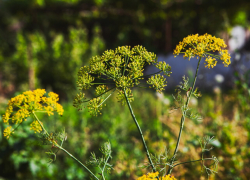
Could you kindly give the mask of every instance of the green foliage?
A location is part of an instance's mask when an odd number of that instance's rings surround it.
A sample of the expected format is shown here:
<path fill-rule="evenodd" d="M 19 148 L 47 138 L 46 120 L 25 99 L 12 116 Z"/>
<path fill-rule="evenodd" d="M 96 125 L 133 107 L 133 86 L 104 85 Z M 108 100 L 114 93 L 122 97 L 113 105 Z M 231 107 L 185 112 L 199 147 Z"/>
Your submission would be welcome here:
<path fill-rule="evenodd" d="M 74 81 L 77 76 L 78 69 L 87 62 L 90 57 L 95 55 L 104 49 L 104 43 L 100 35 L 100 29 L 97 25 L 93 30 L 94 37 L 89 40 L 88 37 L 89 32 L 82 26 L 80 25 L 75 28 L 71 27 L 67 30 L 70 32 L 67 34 L 57 33 L 52 31 L 48 34 L 39 31 L 33 32 L 18 32 L 16 36 L 15 50 L 10 57 L 6 56 L 4 57 L 9 59 L 6 62 L 1 60 L 4 56 L 0 52 L 0 64 L 3 69 L 0 73 L 1 77 L 8 79 L 9 86 L 15 84 L 15 89 L 11 90 L 18 90 L 23 91 L 27 89 L 33 89 L 40 86 L 45 86 L 54 89 L 54 91 L 60 91 L 62 96 L 67 97 L 72 97 L 72 95 L 75 92 L 76 88 Z M 8 90 L 8 85 L 7 88 L 4 81 L 1 85 L 0 89 Z M 7 66 L 12 66 L 11 70 L 17 73 L 11 73 Z"/>
<path fill-rule="evenodd" d="M 107 47 L 112 49 L 122 44 L 136 45 L 137 44 L 143 44 L 149 49 L 164 53 L 166 50 L 171 51 L 171 47 L 179 42 L 180 37 L 183 37 L 194 32 L 202 33 L 209 32 L 213 34 L 218 34 L 221 30 L 226 29 L 226 24 L 235 25 L 236 23 L 247 24 L 247 16 L 249 16 L 249 1 L 243 0 L 238 2 L 216 1 L 205 0 L 198 2 L 188 0 L 177 2 L 172 0 L 150 1 L 137 2 L 130 0 L 125 3 L 121 0 L 111 0 L 107 1 L 103 0 L 84 0 L 86 1 L 75 0 L 17 0 L 1 1 L 1 16 L 0 24 L 3 25 L 1 31 L 0 39 L 8 39 L 6 43 L 8 47 L 12 43 L 13 30 L 18 30 L 22 29 L 26 32 L 44 30 L 42 31 L 52 30 L 61 33 L 65 33 L 71 27 L 76 25 L 79 21 L 84 22 L 88 32 L 91 32 L 94 26 L 98 24 L 101 25 Z M 224 17 L 227 16 L 228 22 Z"/>
<path fill-rule="evenodd" d="M 235 15 L 233 19 L 233 23 L 237 25 L 240 25 L 244 27 L 247 27 L 249 23 L 248 22 L 247 17 L 248 15 L 246 11 L 242 10 L 239 10 L 241 11 L 238 11 Z"/>
<path fill-rule="evenodd" d="M 249 114 L 250 106 L 249 107 L 250 103 L 250 71 L 248 68 L 243 74 L 239 72 L 235 72 L 235 74 L 234 74 L 236 79 L 235 81 L 237 97 L 239 100 L 239 105 L 242 111 L 242 113 L 246 113 Z"/>
<path fill-rule="evenodd" d="M 63 103 L 65 114 L 61 117 L 57 115 L 48 117 L 41 115 L 38 117 L 45 120 L 44 125 L 49 128 L 49 132 L 54 132 L 58 129 L 66 127 L 67 139 L 64 143 L 64 146 L 77 157 L 84 161 L 90 158 L 89 152 L 95 152 L 97 157 L 102 157 L 101 152 L 95 151 L 108 140 L 112 146 L 112 162 L 114 170 L 111 170 L 111 175 L 106 175 L 108 179 L 127 179 L 143 174 L 147 170 L 139 168 L 147 162 L 142 152 L 143 148 L 139 143 L 140 139 L 135 126 L 130 122 L 123 119 L 131 119 L 128 109 L 120 105 L 112 106 L 118 101 L 113 95 L 109 101 L 107 101 L 107 106 L 113 108 L 106 108 L 105 112 L 102 116 L 92 117 L 85 108 L 83 111 L 78 111 L 73 107 L 71 102 Z M 177 162 L 181 162 L 199 159 L 201 155 L 199 149 L 200 145 L 196 138 L 206 136 L 214 136 L 217 138 L 211 143 L 215 148 L 211 151 L 204 152 L 204 157 L 218 157 L 218 159 L 223 166 L 218 166 L 216 175 L 211 175 L 213 179 L 250 178 L 247 172 L 250 147 L 247 142 L 250 138 L 249 131 L 249 118 L 241 113 L 241 119 L 245 119 L 245 122 L 237 120 L 235 117 L 240 111 L 235 94 L 221 94 L 218 96 L 204 94 L 196 106 L 191 104 L 191 108 L 196 109 L 204 118 L 203 122 L 198 124 L 189 120 L 184 129 L 183 140 L 180 145 Z M 0 165 L 4 167 L 5 177 L 11 174 L 14 179 L 42 179 L 46 178 L 53 179 L 87 179 L 88 174 L 72 160 L 61 153 L 57 153 L 56 161 L 49 165 L 47 155 L 43 152 L 49 152 L 51 146 L 47 145 L 40 146 L 37 141 L 38 137 L 30 129 L 28 120 L 24 125 L 17 130 L 9 141 L 1 138 L 0 148 L 2 161 Z M 147 130 L 145 135 L 145 139 L 150 148 L 150 152 L 158 158 L 161 153 L 166 156 L 164 153 L 166 149 L 169 156 L 174 150 L 174 146 L 176 135 L 175 131 L 179 128 L 180 115 L 179 110 L 168 112 L 170 105 L 164 104 L 164 98 L 172 98 L 166 96 L 157 100 L 155 99 L 155 95 L 147 91 L 138 91 L 134 90 L 134 98 L 141 100 L 132 102 L 135 113 L 143 131 Z M 175 177 L 189 179 L 203 178 L 203 174 L 200 173 L 201 167 L 201 163 L 195 163 L 177 166 L 173 173 Z M 0 105 L 0 111 L 3 113 L 5 109 L 4 105 Z M 90 167 L 97 175 L 100 170 Z M 166 162 L 162 158 L 161 163 Z M 53 148 L 50 150 L 57 150 Z"/>
<path fill-rule="evenodd" d="M 110 142 L 106 142 L 102 147 L 101 145 L 100 152 L 101 152 L 103 156 L 99 158 L 96 157 L 95 153 L 91 153 L 91 156 L 89 161 L 88 162 L 89 165 L 95 166 L 99 168 L 100 172 L 99 174 L 100 174 L 103 180 L 105 180 L 105 171 L 110 174 L 111 173 L 112 165 L 108 163 L 109 159 L 112 158 L 111 153 L 111 146 Z"/>
<path fill-rule="evenodd" d="M 171 157 L 170 159 L 169 154 L 169 153 L 167 149 L 165 149 L 165 152 L 161 154 L 157 155 L 151 155 L 152 157 L 153 162 L 156 167 L 158 172 L 159 172 L 160 176 L 164 176 L 166 174 L 168 166 L 170 166 Z M 148 168 L 149 166 L 148 164 L 147 166 L 143 166 L 144 168 Z"/>
<path fill-rule="evenodd" d="M 114 104 L 117 100 L 123 104 L 128 104 L 139 97 L 139 101 L 134 101 L 135 111 L 139 122 L 144 121 L 142 127 L 146 131 L 145 138 L 150 145 L 150 152 L 156 154 L 168 145 L 170 153 L 174 151 L 174 144 L 173 140 L 176 136 L 175 131 L 179 126 L 180 117 L 174 118 L 165 111 L 168 106 L 164 101 L 169 98 L 164 96 L 156 102 L 153 96 L 132 91 L 133 87 L 138 86 L 143 77 L 143 71 L 146 65 L 152 64 L 166 75 L 170 75 L 171 67 L 164 62 L 156 62 L 156 56 L 140 46 L 118 48 L 114 51 L 107 51 L 101 56 L 96 56 L 91 59 L 89 67 L 85 66 L 77 73 L 78 69 L 86 64 L 89 58 L 102 52 L 104 48 L 104 42 L 101 37 L 101 33 L 108 48 L 113 48 L 119 44 L 144 44 L 151 49 L 156 48 L 160 51 L 170 50 L 171 42 L 175 44 L 179 39 L 177 35 L 185 36 L 188 32 L 201 31 L 217 32 L 226 27 L 222 21 L 223 17 L 214 12 L 222 13 L 219 8 L 223 7 L 225 16 L 234 17 L 231 22 L 246 26 L 248 3 L 244 1 L 226 4 L 209 1 L 209 8 L 206 1 L 192 3 L 194 1 L 173 2 L 169 0 L 137 2 L 133 1 L 128 2 L 99 0 L 91 1 L 67 0 L 59 1 L 35 0 L 27 1 L 10 0 L 1 2 L 0 23 L 3 27 L 0 31 L 0 39 L 2 43 L 0 47 L 0 93 L 18 90 L 31 89 L 41 86 L 58 91 L 65 97 L 71 97 L 77 88 L 73 80 L 78 77 L 77 85 L 80 90 L 87 89 L 92 90 L 91 85 L 96 85 L 95 98 L 87 101 L 85 97 L 92 98 L 93 92 L 80 93 L 76 96 L 73 104 L 81 111 L 83 102 L 89 102 L 87 106 L 92 115 L 100 114 L 101 107 L 105 105 L 110 107 L 101 118 L 90 117 L 88 111 L 76 112 L 69 104 L 65 104 L 67 111 L 58 123 L 58 116 L 46 118 L 40 114 L 40 118 L 47 119 L 46 124 L 50 132 L 55 132 L 54 128 L 63 127 L 68 127 L 67 132 L 44 134 L 40 137 L 47 146 L 40 148 L 35 144 L 36 136 L 30 133 L 28 125 L 24 123 L 23 128 L 15 133 L 12 141 L 8 142 L 1 139 L 0 149 L 3 159 L 0 163 L 4 164 L 4 173 L 17 179 L 31 178 L 36 179 L 85 179 L 89 177 L 85 172 L 74 163 L 74 159 L 68 159 L 58 152 L 58 146 L 50 142 L 60 142 L 72 152 L 84 159 L 89 157 L 88 152 L 95 150 L 102 143 L 110 138 L 110 143 L 105 143 L 101 150 L 101 156 L 92 153 L 91 163 L 99 168 L 90 169 L 95 173 L 101 172 L 102 179 L 132 179 L 142 172 L 139 168 L 146 159 L 141 152 L 143 147 L 137 142 L 141 139 L 134 126 L 126 120 L 130 118 L 128 111 Z M 224 174 L 216 177 L 239 178 L 248 179 L 248 171 L 245 167 L 249 158 L 249 150 L 248 143 L 249 135 L 248 100 L 243 96 L 250 93 L 247 82 L 238 82 L 240 105 L 229 113 L 229 107 L 235 99 L 231 99 L 227 105 L 216 105 L 213 100 L 206 99 L 203 108 L 196 111 L 187 106 L 192 97 L 200 97 L 198 90 L 188 85 L 188 80 L 184 77 L 175 97 L 175 105 L 180 111 L 182 129 L 186 117 L 192 120 L 183 130 L 185 143 L 180 142 L 180 151 L 176 154 L 179 142 L 171 159 L 167 153 L 152 158 L 161 171 L 166 171 L 166 166 L 182 165 L 182 172 L 178 168 L 174 171 L 179 178 L 196 178 L 200 175 L 197 169 L 198 165 L 185 166 L 190 159 L 197 159 L 197 152 L 193 149 L 198 143 L 193 138 L 216 132 L 218 139 L 218 151 L 216 155 L 221 160 L 226 157 L 225 169 L 217 169 Z M 166 79 L 160 75 L 153 75 L 146 82 L 160 93 L 166 85 Z M 210 155 L 206 147 L 212 138 L 205 138 L 201 141 L 202 157 L 202 165 L 208 174 L 214 171 L 205 162 L 203 156 Z M 116 157 L 114 169 L 118 174 L 110 176 L 103 171 L 112 166 L 107 162 L 111 156 L 111 144 Z M 48 163 L 32 152 L 41 149 L 46 151 L 50 158 Z M 202 120 L 200 114 L 208 116 L 206 128 L 198 127 L 197 121 Z M 110 97 L 116 90 L 116 100 Z M 239 122 L 241 118 L 246 118 L 247 123 Z M 186 160 L 177 164 L 176 158 Z M 212 161 L 217 164 L 217 158 L 212 156 Z M 233 132 L 237 128 L 240 138 Z M 228 118 L 229 122 L 221 123 Z M 110 85 L 103 84 L 105 80 Z M 109 97 L 111 102 L 105 102 Z M 198 108 L 195 102 L 192 106 Z M 229 118 L 231 112 L 234 118 Z M 245 112 L 241 116 L 239 112 Z M 29 170 L 24 171 L 23 167 Z M 239 4 L 239 8 L 234 7 Z M 58 166 L 53 165 L 58 162 Z"/>
<path fill-rule="evenodd" d="M 215 156 L 212 156 L 211 160 L 214 162 L 210 164 L 212 165 L 207 166 L 206 164 L 205 166 L 204 157 L 204 153 L 209 151 L 213 149 L 213 147 L 211 147 L 208 149 L 207 147 L 211 142 L 213 139 L 213 137 L 205 136 L 204 138 L 199 140 L 200 146 L 201 146 L 202 156 L 202 165 L 204 169 L 206 172 L 208 179 L 211 174 L 217 173 L 216 170 L 217 170 L 219 161 L 218 160 Z M 210 168 L 211 167 L 213 168 Z"/>

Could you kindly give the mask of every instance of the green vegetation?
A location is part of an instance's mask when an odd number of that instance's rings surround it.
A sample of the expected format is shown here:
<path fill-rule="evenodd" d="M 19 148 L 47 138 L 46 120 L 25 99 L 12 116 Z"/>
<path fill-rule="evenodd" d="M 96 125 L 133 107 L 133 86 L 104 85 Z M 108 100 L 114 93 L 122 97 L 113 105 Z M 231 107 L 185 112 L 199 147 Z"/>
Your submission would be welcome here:
<path fill-rule="evenodd" d="M 147 160 L 143 152 L 143 147 L 140 143 L 140 137 L 135 126 L 129 121 L 124 121 L 131 118 L 129 111 L 125 106 L 120 105 L 112 106 L 118 102 L 115 96 L 111 96 L 105 108 L 105 112 L 102 116 L 94 117 L 90 116 L 87 109 L 79 111 L 72 106 L 72 102 L 62 103 L 65 111 L 62 117 L 55 116 L 45 117 L 39 117 L 44 120 L 44 124 L 51 132 L 65 128 L 67 135 L 67 139 L 64 144 L 70 152 L 84 162 L 90 157 L 90 152 L 95 152 L 97 157 L 101 156 L 99 151 L 100 145 L 109 140 L 112 145 L 112 158 L 110 162 L 113 166 L 115 173 L 106 179 L 134 179 L 139 176 L 146 173 L 146 169 L 140 168 Z M 205 154 L 206 157 L 216 156 L 219 160 L 218 173 L 214 174 L 215 179 L 249 179 L 248 167 L 250 155 L 250 147 L 247 143 L 250 137 L 249 130 L 249 114 L 243 115 L 240 109 L 240 103 L 236 97 L 229 94 L 220 94 L 215 94 L 205 95 L 198 101 L 192 98 L 190 103 L 190 107 L 197 110 L 204 118 L 203 121 L 195 121 L 187 119 L 183 133 L 177 160 L 186 161 L 199 159 L 201 151 L 198 139 L 207 135 L 214 136 L 214 141 L 212 142 L 213 150 Z M 37 140 L 39 136 L 31 131 L 28 121 L 18 129 L 8 141 L 2 137 L 1 140 L 1 155 L 3 171 L 5 175 L 9 174 L 16 179 L 27 179 L 31 178 L 42 179 L 46 178 L 53 179 L 74 179 L 87 178 L 88 174 L 76 163 L 61 152 L 58 152 L 56 160 L 48 166 L 49 159 L 44 152 L 52 147 L 48 145 L 41 145 Z M 166 147 L 169 153 L 173 153 L 178 133 L 180 114 L 179 110 L 170 110 L 173 103 L 172 95 L 165 95 L 158 98 L 155 94 L 150 91 L 141 92 L 134 90 L 134 98 L 140 100 L 131 103 L 134 109 L 135 114 L 145 135 L 145 139 L 152 154 L 157 154 L 165 152 Z M 191 164 L 185 164 L 174 169 L 173 173 L 177 179 L 187 178 L 190 179 L 198 179 L 207 175 L 201 172 L 201 167 L 200 163 L 193 163 Z M 89 166 L 94 173 L 99 170 Z M 1 113 L 5 110 L 2 103 Z"/>
<path fill-rule="evenodd" d="M 223 40 L 203 33 L 214 34 L 225 39 L 229 38 L 229 31 L 233 25 L 240 25 L 249 30 L 249 2 L 244 0 L 232 2 L 225 1 L 191 0 L 176 1 L 172 0 L 146 1 L 99 0 L 90 1 L 74 0 L 8 0 L 0 2 L 0 89 L 0 179 L 89 179 L 90 175 L 95 179 L 125 179 L 137 180 L 144 179 L 175 179 L 170 174 L 179 179 L 250 179 L 249 170 L 250 147 L 249 143 L 250 135 L 250 102 L 249 69 L 239 70 L 235 68 L 235 87 L 226 94 L 218 88 L 198 99 L 201 95 L 195 85 L 201 58 L 205 58 L 205 67 L 213 68 L 220 59 L 226 68 L 230 63 L 230 55 Z M 175 56 L 181 53 L 188 59 L 198 56 L 196 74 L 190 74 L 191 82 L 185 75 L 174 93 L 166 92 L 161 94 L 169 78 L 159 73 L 170 76 L 171 67 L 164 62 L 158 62 L 155 53 L 169 53 L 178 42 L 174 52 Z M 147 76 L 142 71 L 151 64 L 160 70 Z M 178 41 L 189 34 L 195 34 L 184 38 L 182 42 Z M 156 89 L 157 93 L 144 88 Z M 210 51 L 220 51 L 211 55 Z"/>

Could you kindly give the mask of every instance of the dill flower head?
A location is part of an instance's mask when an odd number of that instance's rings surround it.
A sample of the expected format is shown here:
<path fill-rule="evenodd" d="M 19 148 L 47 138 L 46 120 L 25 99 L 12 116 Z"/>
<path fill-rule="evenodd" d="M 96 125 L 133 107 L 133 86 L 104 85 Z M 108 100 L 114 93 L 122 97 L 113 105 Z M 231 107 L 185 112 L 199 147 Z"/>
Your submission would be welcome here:
<path fill-rule="evenodd" d="M 212 67 L 216 66 L 217 62 L 217 60 L 222 60 L 225 67 L 226 67 L 231 63 L 230 58 L 231 58 L 227 50 L 223 49 L 227 47 L 223 39 L 217 38 L 208 34 L 200 35 L 196 34 L 194 35 L 190 35 L 184 38 L 183 41 L 179 42 L 179 43 L 174 51 L 174 55 L 178 55 L 182 52 L 184 54 L 183 58 L 188 58 L 189 60 L 193 57 L 197 56 L 201 57 L 205 57 L 205 67 L 209 68 Z M 217 52 L 218 50 L 219 54 L 220 55 L 216 55 L 208 52 Z"/>
<path fill-rule="evenodd" d="M 48 114 L 49 115 L 53 115 L 55 110 L 56 111 L 57 111 L 59 115 L 62 115 L 64 110 L 62 106 L 58 103 L 57 103 L 59 99 L 57 94 L 52 92 L 48 93 L 48 97 L 47 97 L 43 95 L 47 92 L 43 89 L 36 89 L 38 90 L 31 91 L 27 91 L 9 100 L 7 108 L 4 115 L 2 116 L 3 118 L 3 122 L 8 125 L 10 124 L 10 120 L 12 124 L 20 124 L 24 121 L 34 112 L 44 112 Z M 31 129 L 35 131 L 36 132 L 40 132 L 43 130 L 42 129 L 40 125 L 37 121 L 38 120 L 34 120 L 31 124 Z M 11 134 L 14 131 L 11 126 L 9 126 L 4 131 L 4 136 L 8 139 Z"/>
<path fill-rule="evenodd" d="M 137 180 L 157 180 L 157 176 L 160 174 L 157 172 L 153 173 L 149 173 L 146 175 L 140 176 L 142 177 L 137 178 Z M 173 177 L 175 176 L 167 175 L 166 176 L 160 177 L 159 176 L 159 180 L 175 180 L 177 179 Z"/>
<path fill-rule="evenodd" d="M 73 105 L 80 110 L 83 102 L 90 102 L 87 106 L 91 114 L 94 115 L 100 114 L 100 111 L 105 101 L 109 96 L 108 95 L 105 99 L 104 96 L 113 91 L 117 91 L 117 97 L 118 101 L 124 104 L 126 101 L 124 91 L 125 91 L 130 102 L 134 100 L 131 88 L 136 87 L 141 87 L 139 82 L 145 78 L 143 73 L 145 66 L 149 65 L 153 65 L 160 70 L 156 73 L 146 77 L 150 79 L 148 79 L 146 86 L 144 85 L 143 87 L 155 88 L 159 93 L 163 90 L 167 82 L 164 76 L 157 73 L 163 73 L 169 77 L 171 73 L 171 67 L 164 62 L 158 62 L 155 54 L 147 51 L 144 47 L 140 46 L 136 46 L 132 48 L 128 46 L 117 47 L 115 50 L 108 50 L 104 52 L 101 56 L 95 56 L 90 59 L 89 66 L 85 66 L 81 68 L 78 73 L 78 79 L 76 83 L 80 91 L 87 89 L 95 85 L 96 98 L 89 100 L 85 100 L 85 94 L 82 92 L 76 95 Z"/>

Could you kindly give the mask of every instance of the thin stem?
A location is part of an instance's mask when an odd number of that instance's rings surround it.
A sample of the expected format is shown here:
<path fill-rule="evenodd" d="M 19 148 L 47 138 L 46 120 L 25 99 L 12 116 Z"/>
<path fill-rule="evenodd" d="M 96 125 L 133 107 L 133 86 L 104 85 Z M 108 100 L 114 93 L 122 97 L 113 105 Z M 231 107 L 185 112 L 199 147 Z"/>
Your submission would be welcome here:
<path fill-rule="evenodd" d="M 127 55 L 125 58 L 125 65 L 123 71 L 123 77 L 125 75 L 125 71 L 127 67 L 129 59 L 129 57 Z"/>
<path fill-rule="evenodd" d="M 18 126 L 14 128 L 11 132 L 11 133 L 17 130 L 17 128 L 25 121 L 23 121 L 17 125 Z"/>
<path fill-rule="evenodd" d="M 102 101 L 103 102 L 99 104 L 98 107 L 102 105 L 110 96 L 114 93 L 116 89 L 115 89 Z"/>
<path fill-rule="evenodd" d="M 67 154 L 73 159 L 76 161 L 86 169 L 95 179 L 99 180 L 89 169 L 76 158 L 66 150 L 60 146 L 58 145 L 54 145 L 63 151 Z"/>
<path fill-rule="evenodd" d="M 106 81 L 112 81 L 110 80 L 106 78 L 106 79 L 98 76 L 94 78 Z"/>
<path fill-rule="evenodd" d="M 149 76 L 150 76 L 161 73 L 163 71 L 161 70 L 159 71 L 158 72 L 147 75 L 141 76 L 133 79 L 136 79 L 141 78 L 144 77 L 142 78 Z"/>
<path fill-rule="evenodd" d="M 179 165 L 189 163 L 201 161 L 208 160 L 213 160 L 213 158 L 207 158 L 203 159 L 195 160 L 184 162 L 178 163 L 172 166 L 173 168 Z"/>
<path fill-rule="evenodd" d="M 34 111 L 32 111 L 32 115 L 33 114 L 35 118 L 38 122 L 46 134 L 49 136 L 49 134 L 44 127 L 41 121 L 39 120 Z"/>
<path fill-rule="evenodd" d="M 144 88 L 149 88 L 147 87 L 141 86 L 137 86 L 135 87 Z"/>
<path fill-rule="evenodd" d="M 126 101 L 130 111 L 132 117 L 134 121 L 141 136 L 141 139 L 145 149 L 148 159 L 152 168 L 155 173 L 156 171 L 156 170 L 150 156 L 146 143 L 144 139 L 144 137 L 142 133 L 141 129 L 137 121 L 133 111 L 130 103 L 127 96 L 126 91 L 127 90 L 123 89 Z"/>
<path fill-rule="evenodd" d="M 89 83 L 93 85 L 94 84 L 99 84 L 103 85 L 108 84 L 116 84 L 114 83 Z"/>
<path fill-rule="evenodd" d="M 193 84 L 189 94 L 188 95 L 187 100 L 185 104 L 183 110 L 184 108 L 182 115 L 181 120 L 179 133 L 177 141 L 175 150 L 172 158 L 170 164 L 167 174 L 171 174 L 172 170 L 173 170 L 173 166 L 172 166 L 174 162 L 178 149 L 181 137 L 182 131 L 184 126 L 185 118 L 187 110 L 191 95 L 193 94 L 194 88 L 196 81 L 198 73 L 199 67 L 201 61 L 201 57 L 200 56 L 196 70 L 196 72 Z"/>
<path fill-rule="evenodd" d="M 110 154 L 109 154 L 106 160 L 102 170 L 102 174 L 103 180 L 105 180 L 104 172 L 105 168 L 110 156 Z"/>
<path fill-rule="evenodd" d="M 109 78 L 113 80 L 115 80 L 115 77 L 112 76 L 112 74 L 110 74 L 107 70 L 105 74 L 105 72 L 102 72 L 103 75 L 107 76 L 107 78 Z M 106 75 L 106 73 L 107 73 L 107 74 Z"/>
<path fill-rule="evenodd" d="M 56 141 L 51 142 L 54 143 L 52 144 L 66 153 L 72 158 L 85 168 L 95 179 L 99 180 L 89 169 L 76 158 L 66 150 L 55 142 Z M 32 112 L 35 118 L 38 122 L 44 131 L 48 136 L 50 136 L 48 132 L 46 130 L 41 122 L 36 115 L 34 111 Z"/>
<path fill-rule="evenodd" d="M 220 56 L 221 55 L 212 54 L 207 52 L 205 53 L 213 57 L 219 58 Z"/>
<path fill-rule="evenodd" d="M 96 97 L 96 98 L 101 97 L 101 96 L 115 88 L 114 86 L 113 88 L 109 89 L 101 94 L 97 96 Z M 84 103 L 84 102 L 88 102 L 93 99 L 88 99 L 90 100 L 81 101 Z M 111 95 L 113 93 L 112 91 Z"/>

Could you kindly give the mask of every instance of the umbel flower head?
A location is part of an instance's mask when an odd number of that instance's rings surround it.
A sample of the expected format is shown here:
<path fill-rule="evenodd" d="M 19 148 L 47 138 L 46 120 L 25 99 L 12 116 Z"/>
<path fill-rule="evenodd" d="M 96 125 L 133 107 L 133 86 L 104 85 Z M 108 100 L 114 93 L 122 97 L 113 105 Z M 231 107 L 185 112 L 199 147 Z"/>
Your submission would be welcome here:
<path fill-rule="evenodd" d="M 146 175 L 140 176 L 142 177 L 137 178 L 137 180 L 157 180 L 157 176 L 159 179 L 160 180 L 177 180 L 177 179 L 173 177 L 175 176 L 167 175 L 162 177 L 158 177 L 159 173 L 157 172 L 153 173 L 149 173 Z"/>
<path fill-rule="evenodd" d="M 4 115 L 3 116 L 3 122 L 8 125 L 10 123 L 19 125 L 24 121 L 26 121 L 29 116 L 33 113 L 36 112 L 44 112 L 48 114 L 49 116 L 54 114 L 54 111 L 57 111 L 59 115 L 62 115 L 64 110 L 62 106 L 58 103 L 57 103 L 59 99 L 57 94 L 52 92 L 48 93 L 48 97 L 47 97 L 43 95 L 47 92 L 43 89 L 36 89 L 38 90 L 31 91 L 27 91 L 9 100 L 7 108 Z M 41 132 L 42 130 L 41 126 L 37 120 L 35 120 L 31 123 L 31 127 L 30 129 L 34 130 L 36 132 Z M 13 131 L 12 126 L 8 126 L 4 131 L 4 136 L 8 139 Z"/>
<path fill-rule="evenodd" d="M 117 97 L 118 101 L 122 102 L 122 103 L 126 102 L 125 97 L 124 90 L 126 93 L 129 101 L 133 101 L 133 96 L 131 88 L 138 86 L 139 88 L 140 81 L 145 78 L 143 72 L 146 65 L 153 65 L 159 69 L 159 71 L 148 78 L 147 85 L 151 88 L 155 88 L 159 93 L 163 90 L 166 85 L 166 80 L 164 76 L 156 73 L 163 73 L 168 76 L 170 76 L 171 67 L 164 62 L 158 62 L 155 54 L 147 51 L 144 47 L 140 46 L 136 46 L 132 48 L 128 46 L 117 47 L 115 50 L 108 50 L 104 52 L 101 56 L 96 56 L 90 59 L 89 66 L 85 66 L 81 68 L 78 73 L 78 79 L 76 83 L 80 91 L 81 90 L 89 89 L 89 88 L 95 85 L 96 89 L 95 89 L 97 97 L 91 100 L 85 100 L 85 94 L 81 92 L 82 93 L 77 94 L 74 100 L 74 106 L 80 110 L 83 102 L 89 102 L 88 107 L 89 110 L 92 115 L 96 115 L 99 114 L 103 104 L 108 97 L 104 100 L 104 96 L 111 91 L 111 93 L 118 90 Z"/>
<path fill-rule="evenodd" d="M 189 35 L 189 36 L 184 38 L 183 41 L 179 42 L 179 43 L 174 51 L 174 55 L 179 55 L 180 53 L 184 53 L 184 58 L 188 57 L 189 61 L 191 58 L 196 56 L 201 57 L 205 57 L 205 67 L 209 68 L 212 67 L 216 66 L 217 62 L 217 60 L 222 60 L 225 67 L 226 67 L 231 63 L 230 58 L 230 56 L 227 50 L 223 49 L 227 47 L 227 46 L 224 41 L 224 40 L 215 37 L 208 34 L 200 35 L 200 36 L 197 34 L 193 35 Z M 220 55 L 215 55 L 208 52 L 215 52 L 218 51 Z"/>

